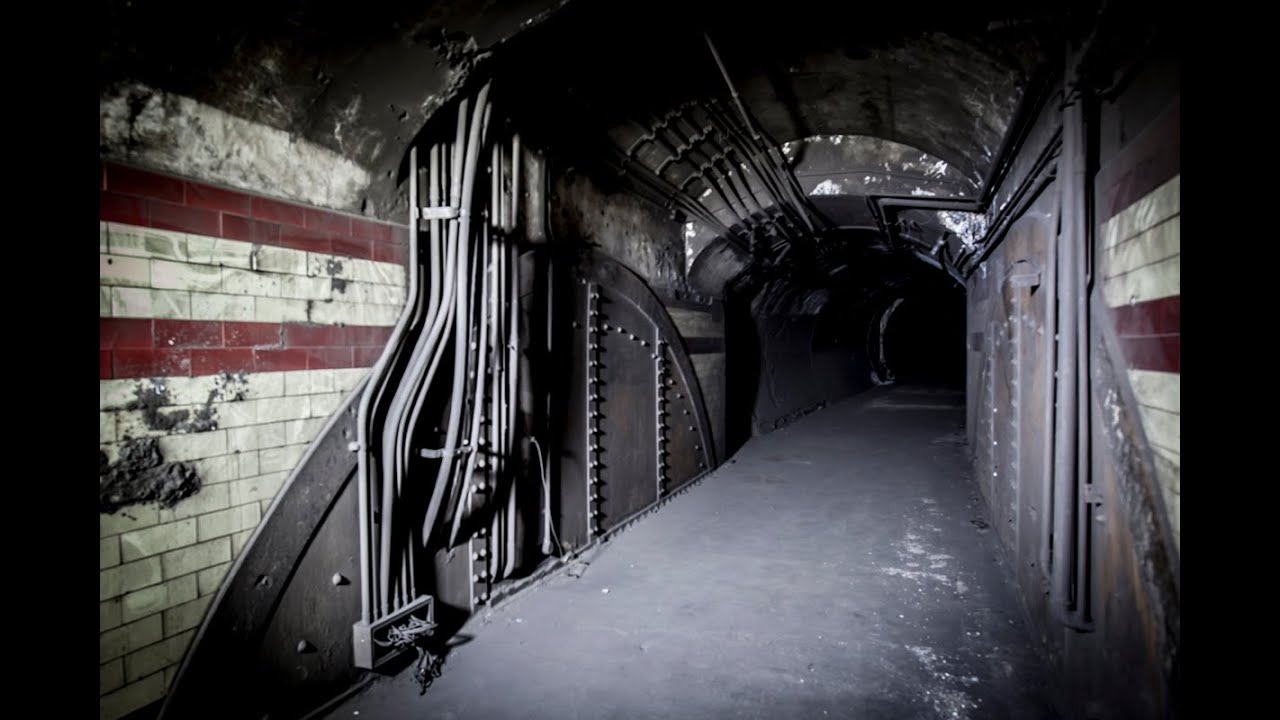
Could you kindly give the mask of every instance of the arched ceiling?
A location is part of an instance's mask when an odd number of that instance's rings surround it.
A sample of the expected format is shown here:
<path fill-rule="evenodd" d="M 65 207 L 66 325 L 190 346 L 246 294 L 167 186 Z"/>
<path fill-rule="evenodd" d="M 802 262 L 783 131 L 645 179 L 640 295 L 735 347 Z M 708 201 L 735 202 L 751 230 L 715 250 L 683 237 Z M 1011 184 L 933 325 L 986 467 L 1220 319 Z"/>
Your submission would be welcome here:
<path fill-rule="evenodd" d="M 948 162 L 976 184 L 982 183 L 1014 114 L 1028 75 L 1029 59 L 1012 53 L 1003 58 L 985 47 L 983 37 L 975 33 L 952 34 L 932 30 L 884 46 L 865 48 L 852 57 L 848 50 L 819 52 L 744 79 L 741 91 L 744 100 L 770 134 L 782 141 L 821 135 L 856 135 L 882 138 L 915 148 Z"/>
<path fill-rule="evenodd" d="M 195 23 L 180 5 L 154 0 L 109 0 L 100 59 L 100 87 L 104 103 L 129 82 L 194 100 L 326 148 L 369 171 L 363 209 L 389 218 L 397 205 L 398 169 L 409 143 L 432 115 L 458 92 L 477 67 L 488 67 L 507 85 L 510 110 L 553 142 L 576 144 L 582 153 L 595 153 L 589 134 L 616 141 L 688 99 L 728 93 L 701 35 L 711 34 L 747 107 L 778 143 L 819 135 L 856 135 L 888 139 L 942 159 L 969 181 L 980 183 L 990 168 L 1031 73 L 1060 47 L 1045 38 L 1054 31 L 1054 6 L 1008 2 L 973 2 L 939 11 L 891 4 L 867 7 L 798 0 L 761 6 L 715 0 L 620 2 L 616 0 L 451 0 L 420 7 L 382 0 L 358 4 L 298 0 L 268 4 L 229 0 Z M 104 140 L 103 155 L 118 158 L 146 155 L 116 136 Z"/>

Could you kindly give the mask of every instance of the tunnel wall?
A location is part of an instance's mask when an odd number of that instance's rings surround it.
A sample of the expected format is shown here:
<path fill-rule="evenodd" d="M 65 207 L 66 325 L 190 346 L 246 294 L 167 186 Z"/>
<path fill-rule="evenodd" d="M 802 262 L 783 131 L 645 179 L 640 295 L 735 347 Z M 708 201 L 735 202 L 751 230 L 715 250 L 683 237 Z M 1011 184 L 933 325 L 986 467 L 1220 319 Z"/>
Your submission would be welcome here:
<path fill-rule="evenodd" d="M 1125 372 L 1154 461 L 1175 544 L 1180 547 L 1180 156 L 1167 148 L 1177 148 L 1180 137 L 1180 96 L 1168 97 L 1171 69 L 1153 66 L 1138 82 L 1134 92 L 1126 93 L 1101 109 L 1102 160 L 1097 181 L 1098 232 L 1096 270 L 1106 321 L 1122 348 Z M 1154 92 L 1159 101 L 1140 97 Z"/>
<path fill-rule="evenodd" d="M 836 337 L 826 326 L 841 321 L 828 315 L 816 314 L 757 315 L 753 322 L 760 360 L 752 415 L 754 432 L 763 433 L 778 428 L 819 407 L 870 387 L 869 369 L 863 348 L 853 342 L 861 333 L 852 333 L 833 342 Z"/>
<path fill-rule="evenodd" d="M 709 413 L 716 447 L 724 455 L 728 446 L 726 422 L 726 332 L 723 306 L 719 300 L 707 297 L 690 288 L 688 282 L 682 226 L 658 208 L 630 194 L 602 183 L 589 173 L 568 167 L 554 171 L 550 200 L 551 229 L 560 242 L 580 243 L 600 249 L 644 279 L 662 302 L 686 345 Z"/>
<path fill-rule="evenodd" d="M 379 356 L 404 301 L 408 229 L 110 163 L 103 168 L 100 209 L 100 449 L 102 453 L 100 536 L 100 717 L 117 718 L 161 698 L 226 571 L 244 547 L 280 487 L 322 425 Z"/>
<path fill-rule="evenodd" d="M 182 95 L 155 89 L 138 82 L 128 82 L 105 90 L 100 99 L 100 145 L 104 157 L 110 161 L 188 177 L 198 177 L 218 185 L 337 210 L 358 212 L 364 204 L 368 188 L 375 179 L 367 169 L 337 151 L 301 138 L 297 134 L 248 119 Z"/>
<path fill-rule="evenodd" d="M 1055 673 L 1060 713 L 1070 719 L 1177 717 L 1180 640 L 1178 535 L 1179 457 L 1179 68 L 1174 57 L 1157 55 L 1146 59 L 1121 93 L 1097 103 L 1088 119 L 1096 161 L 1086 173 L 1094 187 L 1092 246 L 1088 247 L 1087 366 L 1082 462 L 1071 475 L 1050 474 L 1054 442 L 1054 282 L 1064 282 L 1055 267 L 1054 244 L 1079 240 L 1059 234 L 1065 182 L 1061 157 L 1058 176 L 1021 212 L 1002 242 L 969 280 L 968 428 L 976 478 L 1020 586 L 1035 637 Z M 1061 119 L 1059 96 L 1051 98 L 1020 154 L 1035 156 Z M 1077 514 L 1064 531 L 1053 523 L 1052 491 L 1064 482 L 1077 483 L 1080 494 L 1067 502 Z M 1060 568 L 1052 568 L 1051 543 L 1071 547 L 1069 600 L 1052 590 Z"/>

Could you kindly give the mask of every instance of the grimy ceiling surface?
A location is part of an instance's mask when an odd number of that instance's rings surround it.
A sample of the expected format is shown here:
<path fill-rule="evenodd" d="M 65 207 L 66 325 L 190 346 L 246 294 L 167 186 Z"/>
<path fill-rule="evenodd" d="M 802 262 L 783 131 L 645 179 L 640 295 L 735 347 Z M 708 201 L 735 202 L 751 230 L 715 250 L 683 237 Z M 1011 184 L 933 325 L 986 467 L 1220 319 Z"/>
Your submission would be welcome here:
<path fill-rule="evenodd" d="M 813 0 L 743 4 L 718 0 L 627 2 L 616 0 L 449 0 L 424 6 L 386 0 L 351 2 L 225 2 L 197 20 L 180 4 L 156 0 L 108 0 L 100 58 L 100 89 L 104 99 L 123 83 L 134 82 L 203 102 L 240 117 L 287 131 L 347 157 L 372 173 L 364 211 L 390 218 L 395 210 L 399 170 L 408 145 L 429 119 L 488 64 L 523 98 L 522 120 L 560 138 L 581 139 L 583 131 L 615 136 L 624 116 L 658 116 L 685 98 L 728 93 L 703 40 L 704 31 L 714 39 L 745 104 L 778 143 L 820 134 L 880 136 L 940 158 L 977 184 L 988 173 L 1031 75 L 1061 47 L 1050 38 L 1063 14 L 1062 4 L 968 1 L 934 9 L 915 4 L 820 3 Z M 127 160 L 128 148 L 102 147 L 105 155 Z"/>

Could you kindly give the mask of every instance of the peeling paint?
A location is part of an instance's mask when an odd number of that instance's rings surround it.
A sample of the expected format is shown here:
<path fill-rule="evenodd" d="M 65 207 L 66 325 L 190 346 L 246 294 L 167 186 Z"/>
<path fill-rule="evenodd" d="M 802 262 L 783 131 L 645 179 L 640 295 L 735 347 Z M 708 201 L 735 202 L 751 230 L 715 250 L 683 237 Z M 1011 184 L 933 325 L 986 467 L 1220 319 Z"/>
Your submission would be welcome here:
<path fill-rule="evenodd" d="M 217 414 L 214 402 L 235 402 L 243 400 L 248 388 L 247 376 L 243 373 L 229 374 L 224 372 L 215 377 L 215 384 L 204 403 L 193 410 L 185 408 L 163 409 L 173 404 L 168 393 L 168 388 L 162 379 L 154 378 L 139 380 L 134 389 L 135 398 L 125 406 L 126 410 L 141 411 L 144 424 L 148 429 L 171 434 L 183 434 L 210 431 L 218 428 Z"/>
<path fill-rule="evenodd" d="M 107 90 L 100 98 L 100 149 L 104 158 L 214 182 L 248 191 L 345 211 L 359 211 L 362 194 L 371 182 L 370 172 L 343 156 L 290 133 L 241 118 L 186 97 L 156 90 L 140 83 L 128 83 Z"/>
<path fill-rule="evenodd" d="M 160 379 L 148 379 L 138 383 L 135 389 L 135 399 L 126 406 L 126 410 L 137 410 L 142 412 L 144 422 L 149 429 L 174 434 L 209 431 L 217 428 L 216 412 L 212 407 L 212 403 L 217 393 L 216 389 L 212 391 L 207 402 L 193 412 L 187 409 L 180 408 L 165 411 L 160 409 L 171 404 L 167 389 Z"/>
<path fill-rule="evenodd" d="M 201 487 L 201 480 L 193 465 L 183 462 L 166 462 L 159 448 L 159 438 L 129 439 L 120 447 L 118 461 L 110 463 L 105 453 L 100 450 L 100 513 L 112 514 L 129 505 L 156 502 L 163 508 L 171 508 L 180 501 L 197 493 Z"/>

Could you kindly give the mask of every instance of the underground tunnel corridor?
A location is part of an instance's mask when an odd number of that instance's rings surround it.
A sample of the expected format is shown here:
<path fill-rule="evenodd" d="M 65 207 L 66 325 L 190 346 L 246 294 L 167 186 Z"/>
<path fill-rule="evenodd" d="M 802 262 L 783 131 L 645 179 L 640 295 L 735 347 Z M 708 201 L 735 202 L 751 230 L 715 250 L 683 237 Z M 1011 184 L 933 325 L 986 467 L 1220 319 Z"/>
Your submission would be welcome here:
<path fill-rule="evenodd" d="M 179 5 L 108 0 L 99 60 L 100 159 L 100 720 L 367 718 L 791 717 L 1115 720 L 1180 717 L 1180 32 L 1171 14 L 1132 0 L 855 6 L 796 0 L 755 9 L 725 0 L 453 0 L 416 4 L 238 0 L 179 38 Z"/>
<path fill-rule="evenodd" d="M 439 676 L 424 695 L 410 671 L 377 681 L 323 715 L 332 718 L 565 718 L 1053 718 L 1044 668 L 1034 652 L 1016 593 L 967 465 L 964 449 L 963 393 L 951 387 L 900 386 L 879 388 L 827 407 L 767 436 L 752 439 L 732 459 L 685 492 L 553 576 L 469 621 L 457 634 Z"/>

